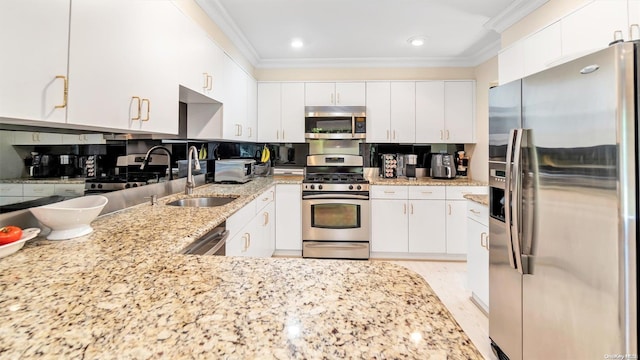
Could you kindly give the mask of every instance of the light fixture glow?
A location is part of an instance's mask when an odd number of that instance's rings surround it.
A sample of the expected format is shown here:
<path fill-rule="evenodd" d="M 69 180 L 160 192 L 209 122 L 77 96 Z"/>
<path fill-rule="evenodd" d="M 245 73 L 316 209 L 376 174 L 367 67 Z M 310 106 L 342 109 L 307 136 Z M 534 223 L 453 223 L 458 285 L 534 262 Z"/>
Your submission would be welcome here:
<path fill-rule="evenodd" d="M 415 47 L 423 46 L 425 44 L 426 40 L 424 37 L 412 37 L 407 40 L 409 44 L 410 44 Z"/>
<path fill-rule="evenodd" d="M 300 39 L 293 39 L 291 43 L 291 46 L 294 48 L 300 48 L 304 45 L 302 40 Z"/>

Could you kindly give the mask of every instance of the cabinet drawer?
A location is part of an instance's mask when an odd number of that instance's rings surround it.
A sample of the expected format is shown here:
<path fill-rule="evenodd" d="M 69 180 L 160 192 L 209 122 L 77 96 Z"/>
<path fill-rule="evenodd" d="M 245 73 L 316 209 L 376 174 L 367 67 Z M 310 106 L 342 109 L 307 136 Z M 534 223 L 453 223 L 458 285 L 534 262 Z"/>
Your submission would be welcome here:
<path fill-rule="evenodd" d="M 271 187 L 266 191 L 259 195 L 255 201 L 256 201 L 256 213 L 260 212 L 263 208 L 273 201 L 275 197 L 275 187 Z"/>
<path fill-rule="evenodd" d="M 414 199 L 418 200 L 425 199 L 429 200 L 430 199 L 445 199 L 446 191 L 444 186 L 409 186 L 409 199 Z"/>
<path fill-rule="evenodd" d="M 23 194 L 26 198 L 27 196 L 31 197 L 41 197 L 54 195 L 54 184 L 23 184 Z"/>
<path fill-rule="evenodd" d="M 231 239 L 245 227 L 249 223 L 250 223 L 255 216 L 256 212 L 256 200 L 253 200 L 242 208 L 229 217 L 226 221 L 226 228 L 229 232 L 229 238 Z"/>
<path fill-rule="evenodd" d="M 408 199 L 408 186 L 399 186 L 379 185 L 375 185 L 370 187 L 370 197 L 373 199 Z"/>
<path fill-rule="evenodd" d="M 80 196 L 84 195 L 84 184 L 54 184 L 54 191 L 55 195 L 68 196 Z"/>
<path fill-rule="evenodd" d="M 467 204 L 467 217 L 476 221 L 488 227 L 488 207 L 475 202 L 468 199 Z"/>
<path fill-rule="evenodd" d="M 3 183 L 1 184 L 0 185 L 0 196 L 22 197 L 23 195 L 23 185 L 21 184 Z"/>
<path fill-rule="evenodd" d="M 446 186 L 446 200 L 464 200 L 464 195 L 473 194 L 488 194 L 488 186 Z"/>

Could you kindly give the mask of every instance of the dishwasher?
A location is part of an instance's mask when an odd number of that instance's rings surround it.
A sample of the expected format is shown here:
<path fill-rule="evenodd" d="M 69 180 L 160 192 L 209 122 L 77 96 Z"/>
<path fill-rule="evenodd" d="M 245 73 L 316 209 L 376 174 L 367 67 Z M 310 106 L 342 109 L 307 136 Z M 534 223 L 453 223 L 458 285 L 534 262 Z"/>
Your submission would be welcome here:
<path fill-rule="evenodd" d="M 182 254 L 193 255 L 204 255 L 225 256 L 225 246 L 229 233 L 226 229 L 226 223 L 223 223 L 213 229 L 186 247 L 181 252 Z"/>

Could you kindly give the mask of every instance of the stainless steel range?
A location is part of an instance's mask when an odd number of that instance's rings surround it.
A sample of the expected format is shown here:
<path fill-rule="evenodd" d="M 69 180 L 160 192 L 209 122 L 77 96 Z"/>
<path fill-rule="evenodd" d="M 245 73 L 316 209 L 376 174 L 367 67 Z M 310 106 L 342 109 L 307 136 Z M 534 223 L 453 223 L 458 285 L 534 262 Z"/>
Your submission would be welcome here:
<path fill-rule="evenodd" d="M 351 155 L 309 155 L 307 159 L 302 195 L 302 230 L 303 244 L 302 257 L 310 258 L 368 259 L 370 251 L 370 217 L 369 184 L 363 175 L 363 156 Z"/>
<path fill-rule="evenodd" d="M 138 187 L 153 183 L 159 182 L 161 177 L 165 177 L 168 165 L 168 157 L 163 154 L 155 154 L 149 158 L 147 163 L 143 169 L 140 168 L 145 158 L 145 154 L 132 154 L 124 156 L 119 156 L 117 159 L 116 171 L 117 175 L 108 175 L 85 179 L 85 194 L 96 194 Z"/>

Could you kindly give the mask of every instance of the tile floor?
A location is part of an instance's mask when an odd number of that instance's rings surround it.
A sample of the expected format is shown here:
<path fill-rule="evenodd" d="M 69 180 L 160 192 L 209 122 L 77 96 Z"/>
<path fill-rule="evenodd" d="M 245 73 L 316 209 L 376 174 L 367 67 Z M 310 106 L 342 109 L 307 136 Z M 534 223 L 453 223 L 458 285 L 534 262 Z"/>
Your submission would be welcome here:
<path fill-rule="evenodd" d="M 426 280 L 455 318 L 474 344 L 487 360 L 497 360 L 490 348 L 488 334 L 488 317 L 478 309 L 470 300 L 470 291 L 465 288 L 466 280 L 466 262 L 431 261 L 389 261 L 405 267 L 414 271 L 422 276 Z"/>

